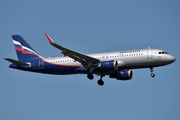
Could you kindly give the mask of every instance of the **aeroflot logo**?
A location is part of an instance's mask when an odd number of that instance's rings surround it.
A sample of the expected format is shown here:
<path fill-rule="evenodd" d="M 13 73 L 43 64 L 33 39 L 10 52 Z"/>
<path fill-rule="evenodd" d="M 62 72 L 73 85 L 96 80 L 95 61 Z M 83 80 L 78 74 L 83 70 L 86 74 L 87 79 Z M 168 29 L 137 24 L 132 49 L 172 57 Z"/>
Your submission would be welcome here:
<path fill-rule="evenodd" d="M 13 43 L 17 46 L 21 47 L 26 50 L 34 53 L 37 54 L 37 53 L 30 49 L 22 45 L 20 42 L 13 40 Z"/>
<path fill-rule="evenodd" d="M 13 40 L 13 42 L 15 45 L 16 50 L 20 50 L 22 53 L 27 54 L 34 54 L 38 56 L 39 56 L 37 53 L 27 47 L 23 46 L 20 42 Z M 18 49 L 19 47 L 23 49 Z M 17 45 L 17 49 L 16 47 Z M 27 52 L 26 53 L 26 51 L 27 51 Z M 40 55 L 40 57 L 41 57 L 41 56 Z"/>

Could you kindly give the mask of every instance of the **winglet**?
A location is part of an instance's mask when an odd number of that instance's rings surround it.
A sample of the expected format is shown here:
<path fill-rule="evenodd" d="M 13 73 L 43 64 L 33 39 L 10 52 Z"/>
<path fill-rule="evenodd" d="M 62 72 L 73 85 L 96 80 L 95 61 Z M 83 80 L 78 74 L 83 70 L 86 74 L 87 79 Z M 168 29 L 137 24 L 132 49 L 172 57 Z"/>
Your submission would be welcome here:
<path fill-rule="evenodd" d="M 51 39 L 51 37 L 46 33 L 45 32 L 46 38 L 47 38 L 49 43 L 52 44 L 55 42 Z"/>

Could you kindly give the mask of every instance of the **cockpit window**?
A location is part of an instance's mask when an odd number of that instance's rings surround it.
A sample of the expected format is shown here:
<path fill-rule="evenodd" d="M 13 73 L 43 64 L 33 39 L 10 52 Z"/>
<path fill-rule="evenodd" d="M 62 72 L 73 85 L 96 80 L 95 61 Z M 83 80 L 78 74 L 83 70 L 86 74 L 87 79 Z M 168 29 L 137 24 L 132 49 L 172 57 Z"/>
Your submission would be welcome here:
<path fill-rule="evenodd" d="M 169 53 L 162 51 L 164 52 L 159 52 L 159 54 L 167 54 Z"/>
<path fill-rule="evenodd" d="M 166 52 L 162 52 L 162 54 L 169 54 Z"/>

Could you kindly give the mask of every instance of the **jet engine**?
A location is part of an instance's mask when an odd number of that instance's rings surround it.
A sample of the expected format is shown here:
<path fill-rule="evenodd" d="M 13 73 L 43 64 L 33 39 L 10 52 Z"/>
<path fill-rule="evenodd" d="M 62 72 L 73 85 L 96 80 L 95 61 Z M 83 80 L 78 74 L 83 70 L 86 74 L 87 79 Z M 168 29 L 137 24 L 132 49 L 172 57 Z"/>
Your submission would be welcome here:
<path fill-rule="evenodd" d="M 129 70 L 122 70 L 108 76 L 111 78 L 116 78 L 118 80 L 130 80 L 132 78 L 133 74 L 132 70 L 128 69 Z"/>
<path fill-rule="evenodd" d="M 98 67 L 99 68 L 103 70 L 117 70 L 118 68 L 118 62 L 115 60 L 112 60 L 108 61 L 104 61 L 99 64 Z"/>

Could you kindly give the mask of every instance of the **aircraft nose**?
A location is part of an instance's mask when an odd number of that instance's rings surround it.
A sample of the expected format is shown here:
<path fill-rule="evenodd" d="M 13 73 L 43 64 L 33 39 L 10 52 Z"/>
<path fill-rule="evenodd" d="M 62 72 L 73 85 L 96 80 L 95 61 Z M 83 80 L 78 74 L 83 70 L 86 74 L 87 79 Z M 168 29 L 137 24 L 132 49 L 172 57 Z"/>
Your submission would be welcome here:
<path fill-rule="evenodd" d="M 168 59 L 172 64 L 176 59 L 174 56 L 169 56 Z"/>

